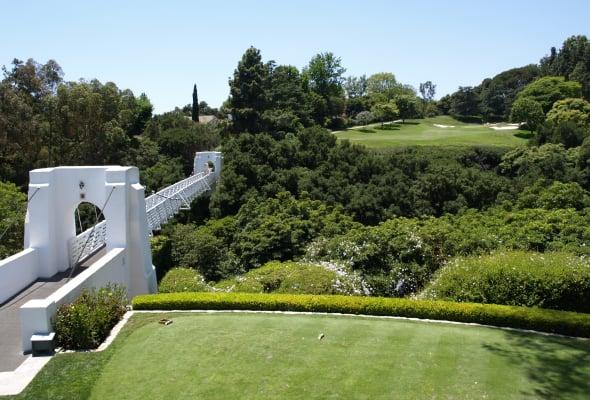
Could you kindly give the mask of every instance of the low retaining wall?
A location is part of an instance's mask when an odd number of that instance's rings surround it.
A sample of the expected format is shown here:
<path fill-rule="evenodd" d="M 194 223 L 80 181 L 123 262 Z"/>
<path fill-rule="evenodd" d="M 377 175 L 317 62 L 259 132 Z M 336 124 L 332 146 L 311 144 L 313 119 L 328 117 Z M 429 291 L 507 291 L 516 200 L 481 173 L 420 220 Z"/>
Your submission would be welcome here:
<path fill-rule="evenodd" d="M 48 333 L 52 331 L 51 320 L 60 305 L 72 302 L 78 297 L 83 288 L 97 288 L 102 287 L 109 283 L 117 283 L 127 287 L 129 283 L 129 270 L 126 266 L 126 248 L 115 248 L 102 257 L 84 271 L 46 298 L 31 300 L 22 306 L 20 310 L 22 348 L 25 352 L 31 350 L 31 336 L 36 333 Z"/>
<path fill-rule="evenodd" d="M 25 288 L 37 279 L 38 275 L 39 251 L 34 248 L 28 248 L 16 254 L 0 261 L 0 305 Z"/>

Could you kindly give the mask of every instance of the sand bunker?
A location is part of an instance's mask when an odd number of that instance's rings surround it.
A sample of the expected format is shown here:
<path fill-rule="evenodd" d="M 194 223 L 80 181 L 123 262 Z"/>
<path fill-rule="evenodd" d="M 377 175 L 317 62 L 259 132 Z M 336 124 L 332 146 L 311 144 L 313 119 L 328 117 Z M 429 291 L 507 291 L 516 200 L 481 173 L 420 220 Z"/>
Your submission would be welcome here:
<path fill-rule="evenodd" d="M 507 124 L 508 123 L 504 123 L 502 124 L 486 124 L 486 126 L 492 129 L 497 130 L 515 130 L 520 128 L 521 124 L 517 123 Z"/>
<path fill-rule="evenodd" d="M 441 128 L 455 128 L 455 126 L 454 125 L 450 125 L 436 124 L 432 124 L 436 127 Z"/>

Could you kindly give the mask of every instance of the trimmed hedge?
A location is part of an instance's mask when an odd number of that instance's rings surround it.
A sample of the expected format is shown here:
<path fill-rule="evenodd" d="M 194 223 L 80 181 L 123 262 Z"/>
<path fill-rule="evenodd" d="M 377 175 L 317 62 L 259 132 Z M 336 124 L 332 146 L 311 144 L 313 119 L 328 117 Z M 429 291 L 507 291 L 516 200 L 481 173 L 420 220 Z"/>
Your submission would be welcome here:
<path fill-rule="evenodd" d="M 590 315 L 578 313 L 532 308 L 484 304 L 393 298 L 326 295 L 255 294 L 236 293 L 174 293 L 168 294 L 139 295 L 133 299 L 133 309 L 138 310 L 248 310 L 316 312 L 358 314 L 382 316 L 393 316 L 452 321 L 525 329 L 583 337 L 590 337 Z"/>

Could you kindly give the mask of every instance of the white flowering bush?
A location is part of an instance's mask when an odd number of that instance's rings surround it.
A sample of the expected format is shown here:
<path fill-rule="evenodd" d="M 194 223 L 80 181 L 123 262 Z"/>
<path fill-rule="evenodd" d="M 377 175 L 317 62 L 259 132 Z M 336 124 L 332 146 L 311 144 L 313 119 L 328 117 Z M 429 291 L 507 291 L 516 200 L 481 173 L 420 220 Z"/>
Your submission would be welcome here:
<path fill-rule="evenodd" d="M 215 285 L 215 290 L 229 292 L 258 293 L 320 294 L 333 294 L 362 295 L 367 293 L 363 291 L 363 283 L 359 275 L 354 273 L 349 273 L 343 268 L 328 263 L 316 264 L 301 262 L 286 262 L 272 261 L 259 268 L 253 269 L 242 275 L 237 277 L 221 281 Z"/>

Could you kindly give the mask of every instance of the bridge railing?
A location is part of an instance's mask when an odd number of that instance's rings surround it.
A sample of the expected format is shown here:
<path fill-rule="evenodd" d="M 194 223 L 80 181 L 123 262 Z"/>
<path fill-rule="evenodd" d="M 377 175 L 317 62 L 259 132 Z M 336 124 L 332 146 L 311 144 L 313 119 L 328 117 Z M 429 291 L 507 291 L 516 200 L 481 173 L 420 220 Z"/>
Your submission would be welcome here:
<path fill-rule="evenodd" d="M 90 228 L 68 241 L 70 267 L 73 267 L 75 264 L 83 261 L 93 254 L 98 250 L 105 245 L 106 239 L 107 223 L 106 220 L 99 223 L 92 228 Z"/>
<path fill-rule="evenodd" d="M 215 173 L 211 170 L 200 172 L 167 187 L 149 196 L 145 199 L 148 226 L 151 231 L 158 230 L 174 216 L 182 207 L 188 207 L 193 200 L 200 195 L 211 189 L 215 179 Z M 70 266 L 83 261 L 105 245 L 106 241 L 107 224 L 105 220 L 92 227 L 73 238 L 68 242 Z"/>
<path fill-rule="evenodd" d="M 148 224 L 150 230 L 159 230 L 163 224 L 164 224 L 183 207 L 188 207 L 192 201 L 201 194 L 211 189 L 215 175 L 213 171 L 209 171 L 199 173 L 176 183 L 146 198 L 146 208 Z"/>

